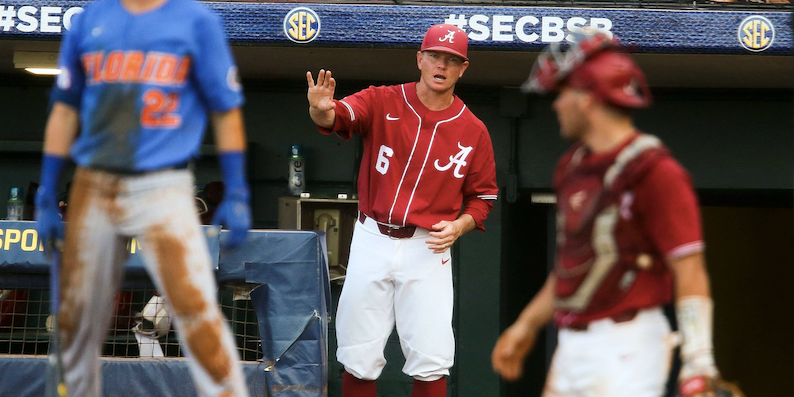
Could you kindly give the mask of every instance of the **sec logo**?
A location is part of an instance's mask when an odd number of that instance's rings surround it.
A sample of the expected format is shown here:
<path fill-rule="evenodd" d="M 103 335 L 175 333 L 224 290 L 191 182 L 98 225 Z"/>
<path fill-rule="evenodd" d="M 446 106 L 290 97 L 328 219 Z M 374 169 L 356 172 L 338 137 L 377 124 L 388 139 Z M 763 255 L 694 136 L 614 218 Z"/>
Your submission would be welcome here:
<path fill-rule="evenodd" d="M 775 33 L 773 24 L 767 18 L 760 16 L 752 16 L 743 20 L 740 25 L 738 31 L 738 39 L 742 46 L 749 51 L 758 52 L 764 51 L 770 47 L 774 40 Z"/>
<path fill-rule="evenodd" d="M 284 34 L 292 41 L 298 43 L 307 43 L 312 41 L 318 37 L 321 26 L 319 17 L 312 9 L 305 7 L 297 7 L 288 12 L 284 19 Z"/>

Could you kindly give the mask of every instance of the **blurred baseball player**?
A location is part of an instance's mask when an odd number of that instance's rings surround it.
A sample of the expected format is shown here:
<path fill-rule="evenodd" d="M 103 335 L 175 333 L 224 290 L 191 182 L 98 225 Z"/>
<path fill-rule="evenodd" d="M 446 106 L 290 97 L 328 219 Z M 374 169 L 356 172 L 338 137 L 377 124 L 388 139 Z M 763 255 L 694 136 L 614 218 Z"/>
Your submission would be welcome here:
<path fill-rule="evenodd" d="M 683 338 L 680 391 L 683 396 L 712 396 L 717 375 L 712 348 L 712 303 L 704 260 L 700 215 L 690 176 L 656 137 L 638 131 L 632 122 L 631 109 L 647 107 L 652 99 L 643 74 L 628 54 L 621 52 L 617 41 L 602 33 L 586 32 L 563 54 L 554 45 L 541 54 L 524 88 L 532 92 L 560 91 L 554 103 L 563 137 L 577 142 L 559 161 L 553 178 L 557 199 L 557 262 L 546 283 L 513 324 L 499 338 L 491 356 L 494 370 L 508 380 L 520 378 L 524 360 L 540 330 L 553 318 L 560 329 L 557 349 L 549 371 L 543 397 L 658 397 L 664 394 L 675 341 L 661 307 L 675 297 L 677 318 Z"/>
<path fill-rule="evenodd" d="M 141 241 L 143 260 L 156 287 L 168 300 L 199 396 L 248 396 L 233 337 L 216 302 L 216 287 L 208 248 L 198 221 L 193 198 L 194 180 L 189 166 L 201 143 L 210 112 L 226 187 L 225 200 L 216 213 L 216 222 L 225 224 L 232 232 L 224 243 L 231 247 L 243 241 L 250 226 L 249 192 L 244 172 L 245 135 L 240 107 L 244 102 L 235 67 L 219 18 L 194 0 L 105 0 L 88 5 L 64 37 L 59 62 L 61 71 L 52 94 L 53 106 L 46 127 L 41 182 L 36 199 L 38 228 L 43 240 L 61 239 L 64 233 L 57 212 L 57 181 L 68 156 L 78 164 L 71 190 L 62 261 L 60 327 L 67 387 L 71 396 L 98 396 L 102 393 L 99 355 L 108 327 L 114 295 L 122 278 L 126 244 L 133 235 Z"/>
<path fill-rule="evenodd" d="M 434 25 L 427 32 L 416 56 L 420 81 L 392 86 L 371 87 L 340 100 L 334 100 L 335 81 L 329 71 L 320 70 L 316 84 L 311 73 L 307 73 L 310 116 L 324 134 L 336 133 L 347 141 L 355 133 L 361 134 L 364 144 L 358 187 L 360 216 L 354 232 L 346 279 L 336 314 L 338 342 L 337 359 L 344 365 L 343 392 L 344 397 L 376 397 L 375 383 L 385 364 L 383 350 L 395 324 L 406 361 L 402 371 L 415 379 L 412 396 L 446 396 L 446 378 L 453 363 L 455 346 L 452 328 L 453 294 L 450 247 L 460 236 L 473 229 L 483 230 L 483 223 L 497 195 L 492 144 L 487 129 L 454 93 L 456 83 L 468 66 L 467 50 L 468 40 L 465 32 L 452 25 Z"/>

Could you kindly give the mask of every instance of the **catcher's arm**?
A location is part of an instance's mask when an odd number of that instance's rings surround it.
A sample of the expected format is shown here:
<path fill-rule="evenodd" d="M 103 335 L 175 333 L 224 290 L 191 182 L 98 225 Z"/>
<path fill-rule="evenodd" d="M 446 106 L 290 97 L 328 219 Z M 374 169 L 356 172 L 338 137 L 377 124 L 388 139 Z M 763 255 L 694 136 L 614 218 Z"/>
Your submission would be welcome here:
<path fill-rule="evenodd" d="M 721 394 L 719 390 L 727 388 L 719 377 L 719 373 L 715 364 L 712 339 L 713 305 L 710 293 L 710 286 L 703 253 L 694 254 L 669 260 L 669 265 L 675 278 L 676 288 L 676 314 L 680 332 L 683 338 L 681 349 L 682 367 L 679 376 L 679 389 L 682 397 L 705 397 L 737 396 L 741 394 Z"/>
<path fill-rule="evenodd" d="M 507 328 L 498 339 L 492 353 L 492 366 L 495 372 L 501 375 L 505 380 L 512 381 L 518 380 L 523 374 L 524 361 L 534 345 L 538 332 L 553 319 L 554 310 L 553 305 L 555 282 L 555 276 L 551 274 L 542 288 L 524 309 L 514 324 Z"/>

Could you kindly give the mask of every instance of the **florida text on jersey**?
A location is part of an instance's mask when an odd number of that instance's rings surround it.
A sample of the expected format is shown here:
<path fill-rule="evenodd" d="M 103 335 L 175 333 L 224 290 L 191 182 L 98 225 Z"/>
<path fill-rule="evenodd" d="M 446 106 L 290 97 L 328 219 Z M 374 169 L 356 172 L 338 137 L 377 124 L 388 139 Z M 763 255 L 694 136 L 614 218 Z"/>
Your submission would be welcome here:
<path fill-rule="evenodd" d="M 118 0 L 104 0 L 89 5 L 83 13 L 75 17 L 72 29 L 65 35 L 59 62 L 61 71 L 52 99 L 80 109 L 82 131 L 72 147 L 71 155 L 79 165 L 124 172 L 152 170 L 186 162 L 197 155 L 206 125 L 208 112 L 222 112 L 241 106 L 243 99 L 236 68 L 223 32 L 220 19 L 204 6 L 192 0 L 170 0 L 160 7 L 140 14 L 129 13 Z"/>

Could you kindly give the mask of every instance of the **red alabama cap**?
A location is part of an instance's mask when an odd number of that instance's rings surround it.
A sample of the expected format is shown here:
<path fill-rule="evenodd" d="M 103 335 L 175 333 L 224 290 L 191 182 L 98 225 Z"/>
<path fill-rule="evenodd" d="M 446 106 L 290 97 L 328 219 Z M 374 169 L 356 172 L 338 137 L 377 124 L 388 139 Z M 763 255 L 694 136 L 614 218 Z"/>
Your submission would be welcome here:
<path fill-rule="evenodd" d="M 468 38 L 465 32 L 461 29 L 453 25 L 447 24 L 439 24 L 431 26 L 426 33 L 420 51 L 438 51 L 445 52 L 459 56 L 468 61 L 467 52 L 468 42 Z"/>

